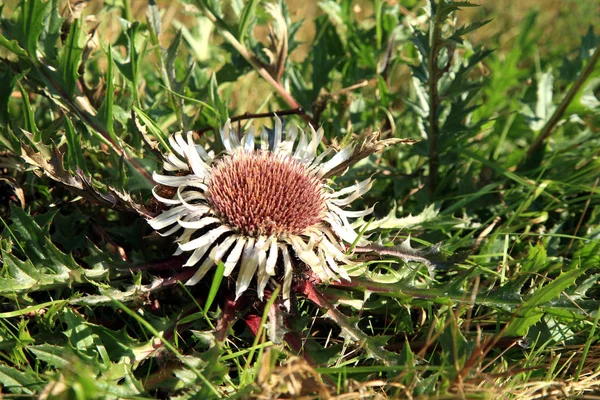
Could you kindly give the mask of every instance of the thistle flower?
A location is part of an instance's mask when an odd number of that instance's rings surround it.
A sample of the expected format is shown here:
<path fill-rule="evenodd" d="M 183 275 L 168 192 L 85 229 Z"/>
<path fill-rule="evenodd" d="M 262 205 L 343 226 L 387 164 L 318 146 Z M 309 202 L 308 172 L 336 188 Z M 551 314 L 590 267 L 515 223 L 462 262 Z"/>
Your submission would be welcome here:
<path fill-rule="evenodd" d="M 323 137 L 323 128 L 316 131 L 309 125 L 309 135 L 295 127 L 284 131 L 281 120 L 276 119 L 274 129 L 270 132 L 263 128 L 259 146 L 255 146 L 255 136 L 252 128 L 240 139 L 228 120 L 219 133 L 225 152 L 216 155 L 193 142 L 192 132 L 188 132 L 185 138 L 180 132 L 168 138 L 173 151 L 166 156 L 164 169 L 177 175 L 154 174 L 154 180 L 159 184 L 176 188 L 173 198 L 162 197 L 154 190 L 155 198 L 169 207 L 156 217 L 149 220 L 149 224 L 163 235 L 178 234 L 176 256 L 185 252 L 191 253 L 184 266 L 198 268 L 186 285 L 193 285 L 200 281 L 211 268 L 220 262 L 224 264 L 224 277 L 237 271 L 236 292 L 237 298 L 249 288 L 255 275 L 258 296 L 261 300 L 270 277 L 283 277 L 283 301 L 288 308 L 295 267 L 298 262 L 304 263 L 323 281 L 349 279 L 347 267 L 354 264 L 350 256 L 345 253 L 345 243 L 365 244 L 366 240 L 357 236 L 348 219 L 368 215 L 373 208 L 362 211 L 348 211 L 343 209 L 370 189 L 372 183 L 369 179 L 335 191 L 326 177 L 329 172 L 349 160 L 353 152 L 353 146 L 346 147 L 335 154 L 331 148 L 317 155 L 317 149 Z"/>

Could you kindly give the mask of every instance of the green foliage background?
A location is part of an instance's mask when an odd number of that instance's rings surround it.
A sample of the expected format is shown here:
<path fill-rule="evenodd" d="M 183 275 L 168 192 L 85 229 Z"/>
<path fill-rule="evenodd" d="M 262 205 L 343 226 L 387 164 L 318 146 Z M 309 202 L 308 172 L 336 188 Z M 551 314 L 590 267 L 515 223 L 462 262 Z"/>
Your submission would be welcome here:
<path fill-rule="evenodd" d="M 363 391 L 387 397 L 499 395 L 527 397 L 563 392 L 571 396 L 598 389 L 600 238 L 600 99 L 599 37 L 592 27 L 600 21 L 594 2 L 548 2 L 540 11 L 527 2 L 484 2 L 477 8 L 466 2 L 373 1 L 278 2 L 197 0 L 154 4 L 114 1 L 73 4 L 57 0 L 26 0 L 0 5 L 0 215 L 4 227 L 0 239 L 0 384 L 5 394 L 54 398 L 190 398 L 276 396 L 302 393 L 316 398 Z M 296 108 L 301 106 L 307 113 L 286 117 L 289 122 L 325 127 L 327 145 L 359 139 L 379 131 L 382 138 L 415 138 L 416 145 L 396 145 L 361 161 L 335 182 L 346 185 L 375 173 L 377 183 L 357 207 L 378 204 L 367 232 L 398 251 L 409 236 L 424 253 L 441 241 L 441 262 L 431 277 L 426 266 L 390 254 L 369 262 L 365 278 L 354 288 L 322 287 L 332 306 L 328 311 L 300 298 L 294 331 L 303 339 L 303 358 L 296 359 L 289 345 L 272 343 L 266 329 L 255 337 L 239 322 L 225 342 L 218 342 L 212 333 L 222 311 L 205 297 L 211 280 L 191 289 L 174 283 L 156 267 L 173 253 L 174 244 L 154 234 L 144 219 L 151 214 L 152 171 L 160 171 L 170 132 L 195 130 L 201 143 L 219 146 L 214 132 L 228 117 Z"/>

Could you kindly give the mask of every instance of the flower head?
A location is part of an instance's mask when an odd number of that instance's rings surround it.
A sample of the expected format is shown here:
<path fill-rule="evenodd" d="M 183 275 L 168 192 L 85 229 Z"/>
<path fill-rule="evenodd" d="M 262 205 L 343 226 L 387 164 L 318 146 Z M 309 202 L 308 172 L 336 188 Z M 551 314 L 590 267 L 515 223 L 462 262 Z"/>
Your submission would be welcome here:
<path fill-rule="evenodd" d="M 254 129 L 250 129 L 240 139 L 228 121 L 219 133 L 225 152 L 215 155 L 193 142 L 192 131 L 185 136 L 179 133 L 168 138 L 174 152 L 167 154 L 164 169 L 177 175 L 153 174 L 157 183 L 175 188 L 176 192 L 173 198 L 165 198 L 154 192 L 156 199 L 170 207 L 148 222 L 163 235 L 179 234 L 177 254 L 191 252 L 185 266 L 197 266 L 197 271 L 186 284 L 192 285 L 200 281 L 211 268 L 222 261 L 225 267 L 223 275 L 228 276 L 237 270 L 236 298 L 248 289 L 255 274 L 258 296 L 262 299 L 266 285 L 271 277 L 283 276 L 283 299 L 288 308 L 295 263 L 303 262 L 323 281 L 349 279 L 346 268 L 354 263 L 345 252 L 345 243 L 364 243 L 351 226 L 348 218 L 368 215 L 373 210 L 349 211 L 343 209 L 371 188 L 370 179 L 336 191 L 331 188 L 326 174 L 351 158 L 353 147 L 346 147 L 334 155 L 331 148 L 317 155 L 317 149 L 322 140 L 323 129 L 316 131 L 309 125 L 309 135 L 295 127 L 285 131 L 280 120 L 276 118 L 274 131 L 261 130 L 260 146 L 255 145 Z"/>

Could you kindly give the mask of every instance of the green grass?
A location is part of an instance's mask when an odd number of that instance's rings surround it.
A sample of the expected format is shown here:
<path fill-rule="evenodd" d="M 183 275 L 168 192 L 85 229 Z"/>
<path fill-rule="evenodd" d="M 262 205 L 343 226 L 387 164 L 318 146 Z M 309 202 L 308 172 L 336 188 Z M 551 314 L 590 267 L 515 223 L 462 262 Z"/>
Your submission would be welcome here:
<path fill-rule="evenodd" d="M 139 8 L 138 2 L 96 2 L 79 8 L 58 0 L 28 0 L 3 6 L 0 24 L 0 263 L 0 387 L 7 398 L 103 399 L 108 398 L 319 398 L 373 396 L 388 398 L 524 398 L 582 396 L 599 390 L 600 170 L 600 38 L 591 27 L 599 22 L 587 1 L 553 2 L 538 11 L 527 2 L 483 2 L 480 8 L 457 2 L 376 2 L 324 1 L 317 3 L 281 2 L 269 12 L 265 2 L 180 1 Z M 160 172 L 171 132 L 194 130 L 200 143 L 218 147 L 217 129 L 228 118 L 299 108 L 307 111 L 286 116 L 286 122 L 324 127 L 326 145 L 382 139 L 379 150 L 354 165 L 335 182 L 346 185 L 373 175 L 376 184 L 356 205 L 358 210 L 375 204 L 374 216 L 359 228 L 380 244 L 368 256 L 356 251 L 360 264 L 350 284 L 303 285 L 291 313 L 271 309 L 275 296 L 231 313 L 226 298 L 233 283 L 219 271 L 190 288 L 174 280 L 182 273 L 171 237 L 159 238 L 145 221 L 152 213 L 152 171 Z M 242 124 L 273 125 L 271 118 L 243 119 Z"/>

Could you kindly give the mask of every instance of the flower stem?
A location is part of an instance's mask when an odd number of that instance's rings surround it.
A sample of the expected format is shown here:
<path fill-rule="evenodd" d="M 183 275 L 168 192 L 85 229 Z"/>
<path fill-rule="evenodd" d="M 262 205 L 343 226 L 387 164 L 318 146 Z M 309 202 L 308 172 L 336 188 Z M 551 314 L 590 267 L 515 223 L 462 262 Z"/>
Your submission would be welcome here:
<path fill-rule="evenodd" d="M 428 187 L 430 196 L 433 196 L 437 187 L 439 176 L 439 140 L 440 130 L 438 116 L 438 111 L 440 103 L 438 88 L 438 82 L 440 75 L 440 71 L 438 68 L 438 55 L 440 50 L 441 38 L 441 29 L 442 21 L 440 17 L 441 12 L 435 12 L 435 17 L 431 20 L 430 35 L 430 50 L 428 60 L 429 77 L 428 84 L 429 116 L 428 114 L 429 129 L 428 133 L 429 151 L 429 166 Z M 433 3 L 430 9 L 434 10 Z"/>

